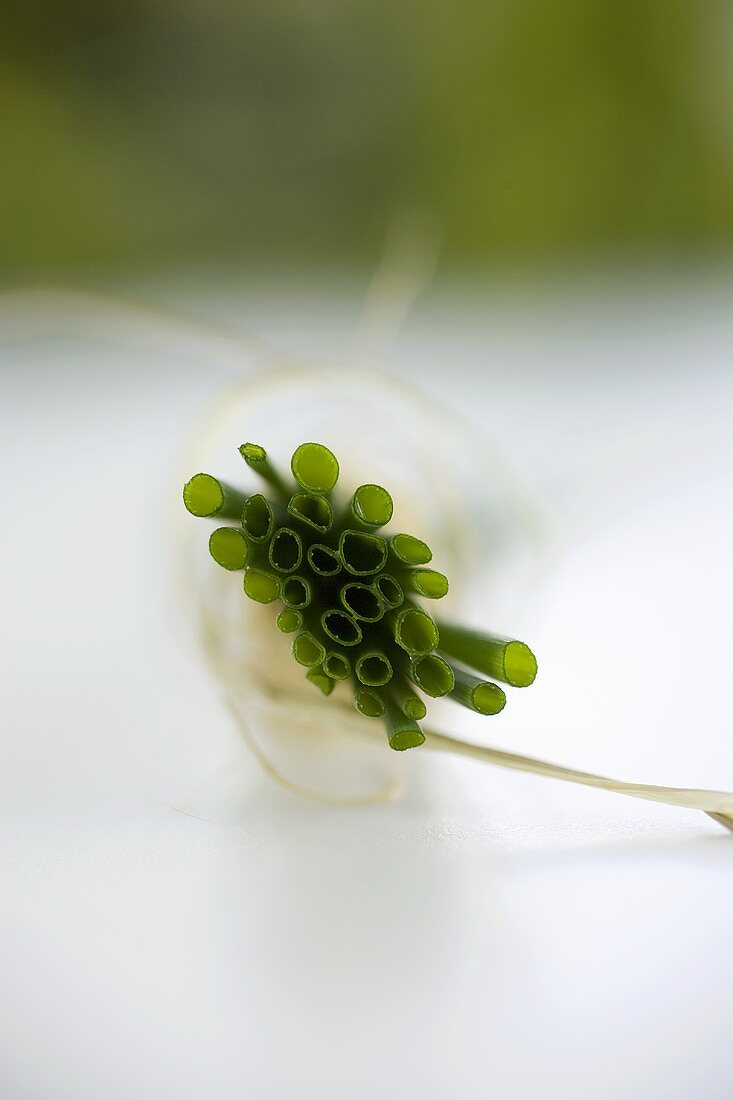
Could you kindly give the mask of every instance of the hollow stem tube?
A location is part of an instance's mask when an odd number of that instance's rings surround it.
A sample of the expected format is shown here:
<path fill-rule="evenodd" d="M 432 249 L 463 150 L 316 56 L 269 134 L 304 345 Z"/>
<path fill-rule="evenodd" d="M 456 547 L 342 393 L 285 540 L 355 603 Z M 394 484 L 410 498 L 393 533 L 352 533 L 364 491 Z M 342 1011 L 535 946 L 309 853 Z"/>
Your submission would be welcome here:
<path fill-rule="evenodd" d="M 349 660 L 344 654 L 331 650 L 327 652 L 323 662 L 323 671 L 331 678 L 339 681 L 347 679 L 351 671 L 351 666 Z"/>
<path fill-rule="evenodd" d="M 384 567 L 387 556 L 387 545 L 385 540 L 380 536 L 361 531 L 347 529 L 341 533 L 339 541 L 339 554 L 348 572 L 358 576 L 375 574 L 380 572 Z"/>
<path fill-rule="evenodd" d="M 293 518 L 322 534 L 330 530 L 333 522 L 333 511 L 330 503 L 325 496 L 312 492 L 300 492 L 293 495 L 290 499 L 287 506 L 287 512 Z"/>
<path fill-rule="evenodd" d="M 342 563 L 338 553 L 326 545 L 319 543 L 313 543 L 307 551 L 307 560 L 312 570 L 319 576 L 328 577 L 336 575 L 342 569 Z"/>
<path fill-rule="evenodd" d="M 389 554 L 399 564 L 405 566 L 416 566 L 428 564 L 432 559 L 432 552 L 427 544 L 421 540 L 411 535 L 403 533 L 393 535 L 389 542 Z"/>
<path fill-rule="evenodd" d="M 449 694 L 458 703 L 483 715 L 494 715 L 500 713 L 506 703 L 506 695 L 499 685 L 476 677 L 470 673 L 458 667 L 451 665 L 455 680 L 455 686 Z"/>
<path fill-rule="evenodd" d="M 275 532 L 270 543 L 268 556 L 270 563 L 277 571 L 287 573 L 292 572 L 300 566 L 303 555 L 303 548 L 301 539 L 297 532 L 288 527 L 280 527 Z"/>
<path fill-rule="evenodd" d="M 321 614 L 320 621 L 320 626 L 330 640 L 338 644 L 346 646 L 353 646 L 359 644 L 362 640 L 363 635 L 360 625 L 352 615 L 345 611 L 331 609 Z"/>
<path fill-rule="evenodd" d="M 393 504 L 392 497 L 386 489 L 379 485 L 370 483 L 359 486 L 355 491 L 350 502 L 348 511 L 350 520 L 358 526 L 362 526 L 374 531 L 391 521 L 393 511 Z"/>
<path fill-rule="evenodd" d="M 268 499 L 263 494 L 253 494 L 245 500 L 241 515 L 241 524 L 248 538 L 257 543 L 266 542 L 271 536 L 274 525 L 274 515 L 272 507 Z"/>
<path fill-rule="evenodd" d="M 403 751 L 407 749 L 417 747 L 425 742 L 425 737 L 417 722 L 403 713 L 389 693 L 383 692 L 382 696 L 385 706 L 384 722 L 390 747 L 397 751 Z"/>
<path fill-rule="evenodd" d="M 389 686 L 390 693 L 401 711 L 409 717 L 417 721 L 423 720 L 427 712 L 427 708 L 423 700 L 418 696 L 405 676 L 398 673 L 394 677 Z"/>
<path fill-rule="evenodd" d="M 390 573 L 383 573 L 375 579 L 374 584 L 383 599 L 386 608 L 397 608 L 401 606 L 404 600 L 404 592 L 398 581 Z"/>
<path fill-rule="evenodd" d="M 298 663 L 307 667 L 321 666 L 325 656 L 325 648 L 311 631 L 306 630 L 298 634 L 292 644 L 292 654 Z"/>
<path fill-rule="evenodd" d="M 441 621 L 439 625 L 441 649 L 449 656 L 477 671 L 515 687 L 525 687 L 533 683 L 537 672 L 537 661 L 530 648 L 520 641 L 459 626 Z"/>
<path fill-rule="evenodd" d="M 386 612 L 385 619 L 398 645 L 410 656 L 418 656 L 426 654 L 435 648 L 439 640 L 438 630 L 434 621 L 423 609 L 415 607 L 404 607 L 399 610 Z"/>
<path fill-rule="evenodd" d="M 349 582 L 340 589 L 339 596 L 340 601 L 346 610 L 350 612 L 356 618 L 365 622 L 377 622 L 384 615 L 384 605 L 378 592 L 374 586 L 364 584 L 360 582 Z"/>
<path fill-rule="evenodd" d="M 425 598 L 434 599 L 441 599 L 449 592 L 449 581 L 445 575 L 435 570 L 422 568 L 418 568 L 410 571 L 405 570 L 400 575 L 401 582 L 405 590 L 417 593 Z"/>
<path fill-rule="evenodd" d="M 430 653 L 413 659 L 406 671 L 411 680 L 426 694 L 434 698 L 444 697 L 452 691 L 455 685 L 455 678 L 452 668 L 443 657 L 435 653 Z"/>
<path fill-rule="evenodd" d="M 356 674 L 360 682 L 368 687 L 377 687 L 385 685 L 393 678 L 393 668 L 389 659 L 382 651 L 375 649 L 370 649 L 360 654 L 356 661 L 355 668 Z"/>
<path fill-rule="evenodd" d="M 292 633 L 301 628 L 303 624 L 303 617 L 300 611 L 286 606 L 278 615 L 276 621 L 276 625 L 279 630 L 284 633 Z"/>
<path fill-rule="evenodd" d="M 310 606 L 313 597 L 312 586 L 308 579 L 300 575 L 290 575 L 282 580 L 282 599 L 287 606 L 301 610 Z"/>
<path fill-rule="evenodd" d="M 359 686 L 355 689 L 354 696 L 354 704 L 358 712 L 366 717 L 375 718 L 383 718 L 386 712 L 386 705 L 381 696 L 371 689 Z"/>

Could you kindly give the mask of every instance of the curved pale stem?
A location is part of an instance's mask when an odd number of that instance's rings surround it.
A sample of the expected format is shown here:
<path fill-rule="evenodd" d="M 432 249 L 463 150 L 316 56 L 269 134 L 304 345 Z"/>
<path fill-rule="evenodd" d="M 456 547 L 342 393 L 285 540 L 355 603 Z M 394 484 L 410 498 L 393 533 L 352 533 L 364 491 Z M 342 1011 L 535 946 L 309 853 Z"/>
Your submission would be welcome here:
<path fill-rule="evenodd" d="M 688 788 L 678 788 L 627 782 L 569 768 L 531 757 L 513 753 L 487 746 L 477 745 L 432 730 L 424 729 L 426 746 L 435 750 L 449 752 L 509 769 L 557 779 L 659 803 L 697 810 L 704 812 L 729 829 L 733 830 L 733 792 Z"/>

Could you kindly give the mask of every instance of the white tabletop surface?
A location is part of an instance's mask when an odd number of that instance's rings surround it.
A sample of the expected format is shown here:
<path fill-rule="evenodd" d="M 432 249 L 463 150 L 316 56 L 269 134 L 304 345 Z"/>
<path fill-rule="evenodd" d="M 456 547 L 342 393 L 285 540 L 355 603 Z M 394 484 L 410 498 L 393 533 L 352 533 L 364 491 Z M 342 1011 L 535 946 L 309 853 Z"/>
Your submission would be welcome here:
<path fill-rule="evenodd" d="M 173 611 L 166 577 L 175 551 L 158 519 L 182 442 L 202 402 L 252 360 L 178 322 L 107 305 L 103 311 L 45 295 L 0 300 L 3 539 L 0 543 L 1 628 L 0 1093 L 5 1100 L 364 1098 L 729 1098 L 733 1052 L 728 1030 L 733 964 L 733 837 L 702 815 L 419 752 L 410 754 L 403 800 L 380 806 L 341 809 L 300 798 L 277 787 L 249 756 L 195 647 Z M 531 690 L 514 696 L 490 738 L 501 746 L 626 779 L 733 789 L 730 688 L 733 536 L 733 317 L 729 284 L 636 293 L 629 287 L 515 301 L 490 289 L 434 294 L 417 309 L 392 350 L 389 369 L 474 418 L 539 491 L 551 522 L 546 580 L 515 624 L 539 655 L 541 674 Z M 353 359 L 361 287 L 219 281 L 149 287 L 148 296 L 240 325 L 298 355 Z"/>

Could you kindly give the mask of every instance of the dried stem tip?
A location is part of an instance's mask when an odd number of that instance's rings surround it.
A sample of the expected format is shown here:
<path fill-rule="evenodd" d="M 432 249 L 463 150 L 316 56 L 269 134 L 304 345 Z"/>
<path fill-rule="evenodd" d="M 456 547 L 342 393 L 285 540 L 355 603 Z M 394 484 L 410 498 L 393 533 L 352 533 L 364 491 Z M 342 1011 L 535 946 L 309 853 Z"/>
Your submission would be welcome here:
<path fill-rule="evenodd" d="M 247 465 L 272 487 L 282 502 L 286 503 L 290 496 L 290 490 L 286 485 L 282 477 L 271 464 L 264 448 L 259 445 L 251 443 L 244 443 L 239 448 L 240 453 Z"/>
<path fill-rule="evenodd" d="M 531 650 L 524 643 L 498 635 L 489 634 L 441 622 L 439 626 L 441 647 L 449 656 L 484 674 L 515 687 L 525 687 L 533 683 L 537 672 L 537 661 Z"/>

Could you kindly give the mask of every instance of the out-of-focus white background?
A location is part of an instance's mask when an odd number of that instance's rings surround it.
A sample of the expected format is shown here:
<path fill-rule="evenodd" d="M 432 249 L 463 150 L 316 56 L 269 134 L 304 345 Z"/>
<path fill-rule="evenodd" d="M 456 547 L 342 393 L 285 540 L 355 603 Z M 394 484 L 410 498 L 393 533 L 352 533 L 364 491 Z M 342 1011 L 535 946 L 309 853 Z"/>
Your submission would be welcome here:
<path fill-rule="evenodd" d="M 316 1097 L 676 1098 L 729 1096 L 733 1059 L 726 1029 L 732 974 L 733 838 L 705 816 L 415 751 L 406 762 L 407 794 L 396 804 L 346 809 L 310 802 L 279 789 L 248 755 L 173 598 L 176 546 L 167 526 L 187 432 L 219 388 L 268 360 L 255 340 L 251 354 L 159 306 L 230 324 L 299 359 L 378 365 L 474 422 L 536 490 L 548 522 L 543 578 L 509 626 L 539 654 L 540 674 L 531 690 L 513 694 L 504 714 L 471 732 L 508 748 L 624 778 L 679 785 L 733 788 L 729 708 L 733 444 L 733 328 L 728 277 L 687 273 L 675 281 L 604 280 L 508 294 L 499 281 L 443 282 L 421 299 L 384 359 L 361 344 L 364 281 L 167 279 L 129 284 L 149 310 L 47 294 L 3 297 L 0 429 L 3 475 L 1 760 L 0 1085 L 7 1098 Z"/>

